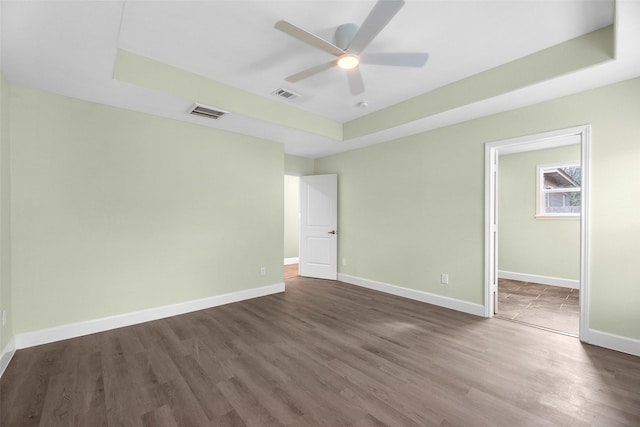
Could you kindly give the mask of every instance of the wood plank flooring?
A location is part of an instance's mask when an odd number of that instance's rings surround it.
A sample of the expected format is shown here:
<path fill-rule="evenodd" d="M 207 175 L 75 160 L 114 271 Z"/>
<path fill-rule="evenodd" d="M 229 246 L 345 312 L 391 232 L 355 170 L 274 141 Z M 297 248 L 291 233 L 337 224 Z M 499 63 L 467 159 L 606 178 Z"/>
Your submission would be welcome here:
<path fill-rule="evenodd" d="M 290 264 L 284 266 L 284 278 L 287 279 L 291 279 L 297 277 L 299 273 L 299 265 L 297 264 Z"/>
<path fill-rule="evenodd" d="M 26 426 L 333 426 L 640 426 L 640 358 L 583 344 L 574 338 L 498 319 L 485 319 L 332 281 L 297 278 L 289 279 L 284 293 L 18 351 L 0 381 L 0 423 L 3 427 Z"/>

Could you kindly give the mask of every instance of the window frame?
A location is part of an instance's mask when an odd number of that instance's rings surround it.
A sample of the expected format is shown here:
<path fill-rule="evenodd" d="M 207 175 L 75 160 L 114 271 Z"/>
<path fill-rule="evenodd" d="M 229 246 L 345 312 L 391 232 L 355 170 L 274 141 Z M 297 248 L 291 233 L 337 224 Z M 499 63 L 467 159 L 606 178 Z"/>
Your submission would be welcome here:
<path fill-rule="evenodd" d="M 580 219 L 581 215 L 580 211 L 571 213 L 550 213 L 544 211 L 545 203 L 545 195 L 553 193 L 562 193 L 573 192 L 582 193 L 582 183 L 577 189 L 573 188 L 563 188 L 548 190 L 544 189 L 544 175 L 548 170 L 570 167 L 580 167 L 582 172 L 581 161 L 565 161 L 552 164 L 537 165 L 536 178 L 536 206 L 535 219 Z M 581 196 L 581 203 L 583 202 Z"/>

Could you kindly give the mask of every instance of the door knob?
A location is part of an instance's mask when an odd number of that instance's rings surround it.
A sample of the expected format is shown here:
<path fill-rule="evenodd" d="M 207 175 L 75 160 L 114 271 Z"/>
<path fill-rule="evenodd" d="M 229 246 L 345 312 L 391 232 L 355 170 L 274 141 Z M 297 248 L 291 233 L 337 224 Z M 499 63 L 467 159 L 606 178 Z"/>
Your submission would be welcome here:
<path fill-rule="evenodd" d="M 328 232 L 328 234 L 332 234 L 335 235 L 336 233 L 336 231 L 334 230 L 332 230 Z"/>

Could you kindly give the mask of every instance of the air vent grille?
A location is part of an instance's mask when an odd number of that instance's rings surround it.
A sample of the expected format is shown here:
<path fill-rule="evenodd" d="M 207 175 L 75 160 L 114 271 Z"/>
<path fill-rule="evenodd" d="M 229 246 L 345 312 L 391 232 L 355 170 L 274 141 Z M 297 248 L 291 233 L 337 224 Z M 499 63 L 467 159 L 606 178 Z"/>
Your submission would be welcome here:
<path fill-rule="evenodd" d="M 272 91 L 273 95 L 274 95 L 280 98 L 284 99 L 288 101 L 293 101 L 301 97 L 300 96 L 300 95 L 291 91 L 287 89 L 281 88 L 280 88 L 273 92 Z"/>
<path fill-rule="evenodd" d="M 200 104 L 196 104 L 191 108 L 190 114 L 197 115 L 217 120 L 229 113 L 228 112 L 211 107 Z"/>

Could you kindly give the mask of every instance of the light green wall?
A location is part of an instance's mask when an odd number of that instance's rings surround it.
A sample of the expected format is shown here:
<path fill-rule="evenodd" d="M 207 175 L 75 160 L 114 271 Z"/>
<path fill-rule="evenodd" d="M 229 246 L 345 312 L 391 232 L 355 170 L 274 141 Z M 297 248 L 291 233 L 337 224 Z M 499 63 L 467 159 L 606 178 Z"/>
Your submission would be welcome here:
<path fill-rule="evenodd" d="M 11 101 L 12 231 L 14 324 L 16 333 L 20 333 L 232 292 L 282 282 L 283 238 L 283 150 L 281 145 L 273 142 L 59 96 L 31 89 L 13 87 Z M 260 275 L 260 266 L 268 268 L 265 276 Z"/>
<path fill-rule="evenodd" d="M 0 326 L 0 352 L 3 350 L 13 335 L 13 322 L 11 274 L 11 262 L 10 207 L 10 154 L 9 150 L 10 144 L 10 86 L 0 72 L 0 312 L 5 309 L 8 321 L 4 327 Z"/>
<path fill-rule="evenodd" d="M 13 304 L 13 330 L 18 333 L 249 288 L 282 281 L 283 235 L 283 156 L 280 144 L 57 96 L 35 90 L 13 87 L 11 91 L 10 137 L 11 141 L 12 288 L 4 280 L 7 262 L 3 255 L 2 305 Z M 595 329 L 640 340 L 640 238 L 640 203 L 635 195 L 640 177 L 640 78 L 315 161 L 315 173 L 340 173 L 339 204 L 340 256 L 348 259 L 343 273 L 478 303 L 483 303 L 484 243 L 484 142 L 592 123 L 591 290 L 590 327 Z M 7 200 L 7 83 L 2 81 L 2 140 L 1 179 L 2 248 L 6 248 Z M 450 283 L 446 288 L 438 283 L 440 272 L 450 273 Z M 269 270 L 264 278 L 257 273 L 262 264 Z"/>
<path fill-rule="evenodd" d="M 640 201 L 637 186 L 640 178 L 640 78 L 628 81 L 361 149 L 316 160 L 315 173 L 336 173 L 340 175 L 339 190 L 339 256 L 347 258 L 347 265 L 339 267 L 342 273 L 451 297 L 474 303 L 483 303 L 484 253 L 484 143 L 584 124 L 592 124 L 593 136 L 592 146 L 591 289 L 590 328 L 640 340 L 640 238 Z M 441 272 L 449 273 L 449 286 L 439 285 Z"/>
<path fill-rule="evenodd" d="M 483 155 L 481 143 L 469 144 L 470 132 L 453 132 L 449 129 L 441 129 L 424 134 L 316 160 L 316 174 L 335 173 L 339 175 L 338 196 L 339 259 L 346 258 L 347 265 L 338 267 L 340 272 L 363 278 L 447 296 L 475 303 L 483 303 L 482 275 L 483 269 Z M 450 273 L 450 284 L 447 288 L 439 284 L 441 273 Z"/>
<path fill-rule="evenodd" d="M 284 159 L 284 171 L 288 174 L 301 176 L 314 174 L 314 160 L 312 159 L 297 156 L 285 154 Z"/>
<path fill-rule="evenodd" d="M 580 144 L 563 147 L 499 156 L 499 210 L 498 214 L 499 232 L 499 270 L 565 279 L 580 280 L 580 219 L 536 219 L 536 192 L 537 166 L 566 162 L 580 162 Z"/>
<path fill-rule="evenodd" d="M 284 175 L 284 200 L 285 204 L 284 211 L 284 258 L 294 258 L 299 256 L 299 191 L 300 177 L 292 175 Z"/>

